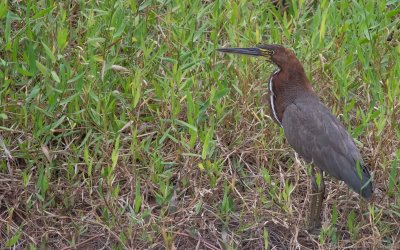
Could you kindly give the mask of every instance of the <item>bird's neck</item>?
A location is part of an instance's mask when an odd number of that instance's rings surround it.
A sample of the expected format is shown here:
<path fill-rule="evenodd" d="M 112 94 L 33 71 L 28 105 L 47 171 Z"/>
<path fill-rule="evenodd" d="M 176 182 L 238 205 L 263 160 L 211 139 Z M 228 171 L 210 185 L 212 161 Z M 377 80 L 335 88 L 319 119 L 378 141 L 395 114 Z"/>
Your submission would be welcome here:
<path fill-rule="evenodd" d="M 303 66 L 298 62 L 296 63 L 292 63 L 288 64 L 283 67 L 278 66 L 278 70 L 273 74 L 274 84 L 277 89 L 277 95 L 284 95 L 288 94 L 294 90 L 297 92 L 303 92 L 301 91 L 309 92 L 313 92 L 313 89 L 305 73 Z"/>
<path fill-rule="evenodd" d="M 269 83 L 270 93 L 270 102 L 272 114 L 277 121 L 281 123 L 284 112 L 287 106 L 291 104 L 296 98 L 300 97 L 313 98 L 317 98 L 301 64 L 299 63 L 297 64 L 289 64 L 284 67 L 280 67 L 271 75 Z"/>

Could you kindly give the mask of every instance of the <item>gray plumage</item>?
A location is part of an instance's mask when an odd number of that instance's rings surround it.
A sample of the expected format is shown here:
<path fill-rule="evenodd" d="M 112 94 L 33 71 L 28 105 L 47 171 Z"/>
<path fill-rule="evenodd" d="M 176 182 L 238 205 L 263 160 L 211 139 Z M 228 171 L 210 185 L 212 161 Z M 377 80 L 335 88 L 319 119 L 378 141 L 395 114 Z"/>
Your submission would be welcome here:
<path fill-rule="evenodd" d="M 324 171 L 336 178 L 343 181 L 347 184 L 355 191 L 360 194 L 365 198 L 371 197 L 373 190 L 370 174 L 364 164 L 361 156 L 351 137 L 343 127 L 338 119 L 332 115 L 326 106 L 319 101 L 318 97 L 309 93 L 300 93 L 283 112 L 282 123 L 287 140 L 295 150 L 301 156 L 309 163 L 311 162 Z M 357 167 L 358 162 L 360 167 Z"/>

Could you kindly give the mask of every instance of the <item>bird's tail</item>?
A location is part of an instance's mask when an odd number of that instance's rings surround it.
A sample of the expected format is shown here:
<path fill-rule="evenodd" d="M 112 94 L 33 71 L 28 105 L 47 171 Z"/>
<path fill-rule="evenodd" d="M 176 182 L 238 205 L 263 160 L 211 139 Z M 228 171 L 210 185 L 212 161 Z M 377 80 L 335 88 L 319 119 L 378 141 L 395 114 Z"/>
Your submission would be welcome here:
<path fill-rule="evenodd" d="M 356 174 L 358 178 L 358 182 L 356 186 L 352 188 L 358 188 L 354 190 L 359 193 L 362 197 L 367 199 L 371 197 L 373 193 L 373 187 L 372 178 L 370 173 L 366 165 L 362 163 L 361 165 L 357 163 Z"/>

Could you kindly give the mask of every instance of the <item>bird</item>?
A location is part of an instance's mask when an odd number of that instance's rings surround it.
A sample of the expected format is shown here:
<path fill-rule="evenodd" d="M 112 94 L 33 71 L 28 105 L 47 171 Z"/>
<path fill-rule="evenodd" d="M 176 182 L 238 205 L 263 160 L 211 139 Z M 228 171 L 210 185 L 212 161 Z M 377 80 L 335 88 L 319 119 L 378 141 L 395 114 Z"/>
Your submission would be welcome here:
<path fill-rule="evenodd" d="M 270 63 L 275 65 L 276 69 L 269 78 L 269 103 L 271 116 L 283 130 L 287 141 L 298 154 L 304 159 L 306 163 L 311 165 L 311 189 L 309 214 L 307 220 L 308 230 L 316 230 L 321 227 L 321 210 L 325 193 L 324 172 L 335 178 L 344 182 L 357 193 L 367 200 L 370 200 L 373 194 L 373 183 L 370 172 L 352 138 L 340 122 L 321 101 L 314 91 L 302 65 L 293 51 L 279 44 L 269 44 L 248 48 L 217 48 L 219 52 L 254 56 L 264 58 Z"/>

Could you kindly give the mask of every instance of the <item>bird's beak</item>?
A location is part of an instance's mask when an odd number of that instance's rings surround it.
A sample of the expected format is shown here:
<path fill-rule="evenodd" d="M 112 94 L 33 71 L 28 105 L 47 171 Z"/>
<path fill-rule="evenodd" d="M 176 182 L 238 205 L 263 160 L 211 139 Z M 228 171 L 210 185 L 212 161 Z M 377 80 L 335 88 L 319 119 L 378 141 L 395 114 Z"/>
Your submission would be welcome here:
<path fill-rule="evenodd" d="M 271 49 L 260 48 L 254 47 L 256 48 L 218 48 L 217 51 L 225 53 L 230 53 L 246 55 L 257 56 L 262 56 L 267 57 L 267 60 L 270 60 L 272 55 L 275 52 Z"/>
<path fill-rule="evenodd" d="M 225 53 L 229 53 L 240 54 L 247 55 L 258 56 L 262 56 L 262 53 L 260 49 L 258 48 L 218 48 L 217 51 Z"/>

